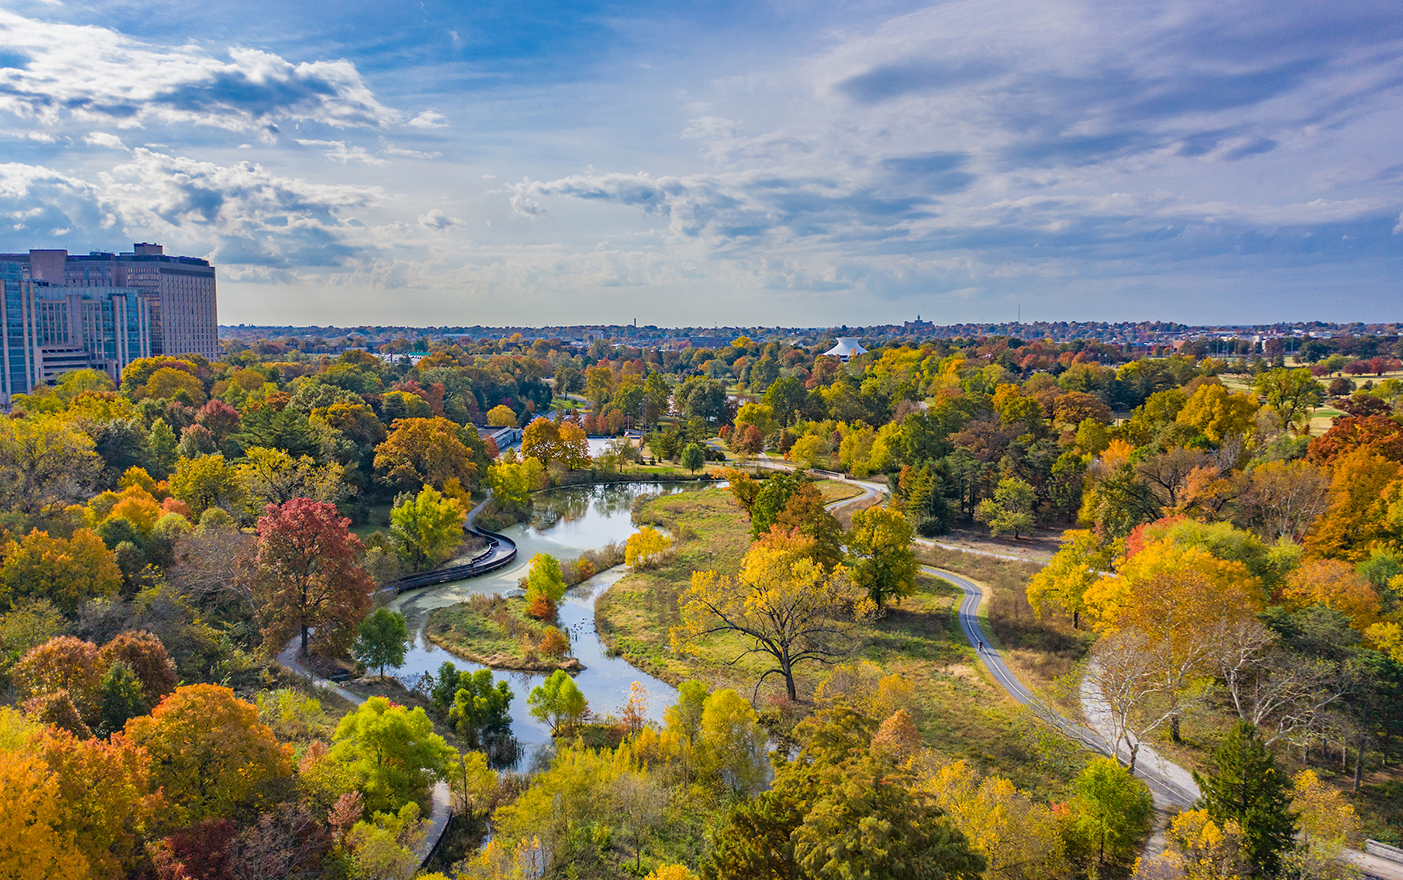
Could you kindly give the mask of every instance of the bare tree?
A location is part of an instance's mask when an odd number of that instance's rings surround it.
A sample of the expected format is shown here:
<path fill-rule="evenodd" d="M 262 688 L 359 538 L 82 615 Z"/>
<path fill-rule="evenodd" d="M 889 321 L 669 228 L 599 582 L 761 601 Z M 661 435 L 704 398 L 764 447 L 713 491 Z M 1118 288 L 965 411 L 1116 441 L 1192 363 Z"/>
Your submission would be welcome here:
<path fill-rule="evenodd" d="M 1133 773 L 1142 737 L 1168 721 L 1171 713 L 1164 712 L 1148 723 L 1142 723 L 1141 716 L 1158 693 L 1161 679 L 1159 665 L 1144 634 L 1134 630 L 1123 630 L 1106 636 L 1097 642 L 1093 650 L 1093 659 L 1083 683 L 1084 693 L 1094 712 L 1103 712 L 1111 732 L 1109 745 L 1118 760 L 1124 761 Z"/>
<path fill-rule="evenodd" d="M 1166 452 L 1150 456 L 1136 466 L 1136 473 L 1149 487 L 1163 508 L 1173 509 L 1179 506 L 1181 495 L 1187 487 L 1190 475 L 1196 470 L 1207 468 L 1216 469 L 1216 464 L 1212 454 L 1199 450 L 1190 450 L 1183 447 L 1177 447 Z"/>

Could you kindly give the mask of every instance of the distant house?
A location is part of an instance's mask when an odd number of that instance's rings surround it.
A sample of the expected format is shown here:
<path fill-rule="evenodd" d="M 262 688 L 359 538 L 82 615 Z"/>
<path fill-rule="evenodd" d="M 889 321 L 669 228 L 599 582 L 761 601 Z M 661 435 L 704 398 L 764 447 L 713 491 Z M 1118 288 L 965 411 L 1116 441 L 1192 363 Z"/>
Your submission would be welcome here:
<path fill-rule="evenodd" d="M 859 337 L 839 337 L 835 346 L 823 354 L 827 356 L 836 357 L 844 361 L 848 361 L 852 357 L 866 353 L 867 349 L 861 346 Z"/>
<path fill-rule="evenodd" d="M 476 429 L 482 439 L 492 439 L 499 451 L 504 450 L 520 442 L 523 434 L 522 429 L 515 427 L 479 427 Z"/>

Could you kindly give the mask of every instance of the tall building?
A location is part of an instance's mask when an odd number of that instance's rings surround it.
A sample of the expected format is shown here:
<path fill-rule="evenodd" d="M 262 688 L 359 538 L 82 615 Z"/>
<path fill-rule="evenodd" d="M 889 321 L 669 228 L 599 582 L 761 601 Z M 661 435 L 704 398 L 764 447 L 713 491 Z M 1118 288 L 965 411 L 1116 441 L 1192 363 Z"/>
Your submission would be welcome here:
<path fill-rule="evenodd" d="M 65 250 L 32 250 L 26 254 L 0 254 L 0 359 L 0 394 L 7 405 L 11 394 L 23 393 L 67 370 L 86 367 L 104 370 L 117 379 L 122 368 L 137 356 L 199 354 L 212 359 L 219 355 L 214 267 L 202 259 L 164 255 L 161 245 L 137 243 L 131 253 L 94 252 L 86 256 L 71 255 Z"/>

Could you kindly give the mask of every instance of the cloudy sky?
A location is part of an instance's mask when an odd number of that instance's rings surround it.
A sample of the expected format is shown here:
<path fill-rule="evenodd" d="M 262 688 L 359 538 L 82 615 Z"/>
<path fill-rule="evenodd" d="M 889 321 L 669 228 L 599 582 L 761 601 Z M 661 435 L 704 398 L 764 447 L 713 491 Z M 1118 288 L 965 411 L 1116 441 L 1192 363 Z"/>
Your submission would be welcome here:
<path fill-rule="evenodd" d="M 1202 0 L 963 0 L 945 3 L 760 1 L 687 3 L 506 0 L 399 2 L 11 2 L 0 7 L 0 249 L 127 250 L 136 239 L 212 260 L 219 267 L 221 323 L 544 324 L 582 322 L 821 325 L 900 321 L 1088 320 L 1403 320 L 1403 20 L 1396 1 Z"/>

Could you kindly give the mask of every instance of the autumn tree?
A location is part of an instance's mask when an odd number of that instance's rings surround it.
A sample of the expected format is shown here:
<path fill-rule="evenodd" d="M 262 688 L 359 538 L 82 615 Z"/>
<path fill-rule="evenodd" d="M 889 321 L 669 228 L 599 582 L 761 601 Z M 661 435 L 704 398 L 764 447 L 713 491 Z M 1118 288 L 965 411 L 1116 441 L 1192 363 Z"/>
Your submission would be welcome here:
<path fill-rule="evenodd" d="M 97 534 L 88 529 L 77 529 L 70 540 L 51 536 L 47 532 L 36 530 L 18 540 L 10 540 L 0 550 L 4 560 L 0 565 L 0 587 L 11 602 L 27 599 L 47 599 L 70 616 L 75 615 L 81 602 L 87 599 L 115 594 L 123 583 L 122 574 L 112 553 Z"/>
<path fill-rule="evenodd" d="M 1059 877 L 1066 874 L 1068 866 L 1058 818 L 1051 809 L 1018 789 L 1008 780 L 997 776 L 982 777 L 964 760 L 936 767 L 923 782 L 922 789 L 929 792 L 952 824 L 968 838 L 973 849 L 985 857 L 989 865 L 986 876 L 992 878 L 1012 878 L 1036 876 Z"/>
<path fill-rule="evenodd" d="M 1272 541 L 1285 536 L 1299 542 L 1313 521 L 1329 507 L 1330 475 L 1323 469 L 1303 460 L 1287 462 L 1275 461 L 1258 465 L 1240 476 L 1232 520 L 1237 524 L 1253 530 L 1265 540 Z"/>
<path fill-rule="evenodd" d="M 227 464 L 223 455 L 218 453 L 193 459 L 181 458 L 177 461 L 169 482 L 172 496 L 186 503 L 197 518 L 210 507 L 219 507 L 230 512 L 237 512 L 245 499 L 245 490 L 237 469 Z"/>
<path fill-rule="evenodd" d="M 390 511 L 391 537 L 400 556 L 415 571 L 429 570 L 451 558 L 456 548 L 462 544 L 464 537 L 463 531 L 466 515 L 463 504 L 455 498 L 446 497 L 431 486 L 426 486 L 415 496 L 403 500 Z"/>
<path fill-rule="evenodd" d="M 1357 562 L 1368 556 L 1370 546 L 1386 535 L 1389 525 L 1387 492 L 1403 471 L 1398 463 L 1378 455 L 1368 449 L 1358 449 L 1342 455 L 1334 461 L 1329 496 L 1329 507 L 1309 528 L 1304 541 L 1307 551 L 1317 557 L 1342 558 Z"/>
<path fill-rule="evenodd" d="M 1220 446 L 1231 438 L 1244 438 L 1252 431 L 1259 405 L 1254 395 L 1244 392 L 1230 392 L 1221 383 L 1211 382 L 1200 386 L 1188 399 L 1176 418 L 1176 422 L 1197 428 L 1211 443 Z"/>
<path fill-rule="evenodd" d="M 319 466 L 311 456 L 293 457 L 283 450 L 255 447 L 245 451 L 245 459 L 235 468 L 250 510 L 256 515 L 269 504 L 279 505 L 298 497 L 334 504 L 342 499 L 346 493 L 341 467 L 334 463 Z"/>
<path fill-rule="evenodd" d="M 91 489 L 104 463 L 95 451 L 93 439 L 59 416 L 32 416 L 27 418 L 0 418 L 0 507 L 32 517 L 48 516 L 58 512 L 66 505 L 83 501 L 91 494 Z"/>
<path fill-rule="evenodd" d="M 870 615 L 876 608 L 843 570 L 828 573 L 812 559 L 810 538 L 771 532 L 754 545 L 746 555 L 738 576 L 723 576 L 714 571 L 697 571 L 679 601 L 683 625 L 672 629 L 672 642 L 675 650 L 693 650 L 699 640 L 716 633 L 733 633 L 747 646 L 736 659 L 754 654 L 769 659 L 756 687 L 772 674 L 782 676 L 790 699 L 798 699 L 793 667 L 810 662 L 827 662 L 846 653 L 852 638 L 851 620 Z"/>
<path fill-rule="evenodd" d="M 992 498 L 981 501 L 975 511 L 975 519 L 986 524 L 994 537 L 1011 532 L 1015 539 L 1032 529 L 1034 521 L 1033 514 L 1035 491 L 1027 482 L 1016 477 L 1008 477 L 1000 480 Z"/>
<path fill-rule="evenodd" d="M 1403 462 L 1403 425 L 1385 415 L 1345 416 L 1335 419 L 1330 429 L 1323 435 L 1312 440 L 1307 451 L 1307 460 L 1322 466 L 1330 465 L 1344 455 L 1364 449 L 1392 462 Z"/>
<path fill-rule="evenodd" d="M 1369 580 L 1348 563 L 1332 559 L 1309 560 L 1289 573 L 1283 595 L 1288 608 L 1293 610 L 1318 604 L 1336 610 L 1349 618 L 1354 628 L 1362 632 L 1377 621 L 1382 608 L 1380 599 Z"/>
<path fill-rule="evenodd" d="M 150 756 L 140 747 L 119 733 L 109 739 L 76 737 L 62 731 L 50 729 L 31 735 L 29 744 L 59 780 L 57 798 L 60 806 L 61 828 L 72 832 L 76 849 L 83 854 L 97 877 L 117 877 L 136 868 L 143 855 L 142 835 L 154 825 L 163 798 L 151 785 Z"/>
<path fill-rule="evenodd" d="M 388 438 L 375 449 L 374 468 L 385 472 L 389 479 L 410 484 L 431 486 L 442 491 L 448 479 L 457 478 L 463 486 L 473 485 L 479 476 L 473 453 L 460 439 L 458 426 L 444 417 L 395 419 Z"/>
<path fill-rule="evenodd" d="M 367 810 L 397 810 L 405 804 L 424 800 L 431 783 L 445 778 L 457 755 L 433 729 L 432 723 L 422 708 L 411 709 L 394 704 L 385 697 L 372 697 L 338 722 L 329 759 L 344 768 L 364 797 Z"/>
<path fill-rule="evenodd" d="M 13 680 L 22 698 L 26 699 L 40 695 L 65 692 L 86 723 L 95 723 L 99 706 L 99 691 L 104 669 L 99 660 L 98 648 L 93 643 L 70 636 L 58 636 L 28 651 L 15 667 Z"/>
<path fill-rule="evenodd" d="M 0 875 L 21 880 L 46 880 L 53 877 L 73 878 L 79 880 L 91 876 L 89 862 L 76 846 L 74 831 L 63 827 L 59 795 L 60 778 L 36 756 L 20 751 L 0 750 L 0 791 L 4 791 L 5 809 L 0 811 Z"/>
<path fill-rule="evenodd" d="M 270 505 L 257 523 L 258 547 L 254 563 L 254 599 L 266 647 L 276 653 L 292 634 L 300 635 L 300 652 L 307 654 L 310 629 L 316 628 L 319 642 L 331 653 L 346 649 L 355 635 L 356 627 L 368 610 L 373 583 L 356 562 L 363 546 L 348 530 L 349 520 L 338 516 L 333 505 L 296 498 L 280 506 Z"/>
<path fill-rule="evenodd" d="M 664 558 L 673 545 L 673 540 L 658 530 L 648 526 L 645 526 L 627 539 L 625 550 L 625 563 L 631 567 L 647 569 L 656 567 Z"/>
<path fill-rule="evenodd" d="M 358 633 L 352 648 L 353 656 L 368 667 L 379 668 L 380 678 L 384 679 L 384 667 L 389 666 L 397 667 L 403 664 L 409 641 L 409 635 L 403 615 L 381 607 L 363 620 L 358 627 Z"/>
<path fill-rule="evenodd" d="M 118 635 L 103 645 L 98 654 L 98 664 L 106 669 L 117 663 L 123 663 L 131 670 L 141 687 L 142 694 L 148 707 L 154 707 L 167 695 L 175 689 L 178 680 L 176 667 L 161 640 L 151 633 L 143 630 L 128 630 Z"/>
<path fill-rule="evenodd" d="M 1039 616 L 1047 605 L 1053 605 L 1072 616 L 1074 628 L 1078 628 L 1081 614 L 1085 609 L 1084 594 L 1110 567 L 1110 551 L 1091 530 L 1067 530 L 1063 536 L 1063 543 L 1047 565 L 1032 576 L 1026 588 L 1028 602 Z"/>
<path fill-rule="evenodd" d="M 885 602 L 914 595 L 918 565 L 911 547 L 913 532 L 907 519 L 901 512 L 890 506 L 874 506 L 854 513 L 852 527 L 847 536 L 847 543 L 853 559 L 852 578 L 856 586 L 864 591 L 879 611 Z"/>
<path fill-rule="evenodd" d="M 125 735 L 150 754 L 153 786 L 163 789 L 168 807 L 170 824 L 178 827 L 207 818 L 229 817 L 266 802 L 269 785 L 291 774 L 291 749 L 278 743 L 271 730 L 260 722 L 256 706 L 237 698 L 229 688 L 204 683 L 178 688 L 149 715 L 130 719 Z"/>
<path fill-rule="evenodd" d="M 813 559 L 830 571 L 845 559 L 843 543 L 845 539 L 841 525 L 825 505 L 822 493 L 811 483 L 805 482 L 791 495 L 775 518 L 773 526 L 787 532 L 796 532 L 813 539 Z"/>
<path fill-rule="evenodd" d="M 494 427 L 514 427 L 517 423 L 517 417 L 515 412 L 511 408 L 504 405 L 497 405 L 487 412 L 486 417 L 488 425 Z"/>
<path fill-rule="evenodd" d="M 732 689 L 719 689 L 705 696 L 698 724 L 694 760 L 700 777 L 714 779 L 718 786 L 736 796 L 753 796 L 763 790 L 768 780 L 767 737 L 752 706 Z"/>
<path fill-rule="evenodd" d="M 521 444 L 521 455 L 539 460 L 547 469 L 553 461 L 561 460 L 565 453 L 562 441 L 560 426 L 546 417 L 536 417 L 524 429 Z"/>

